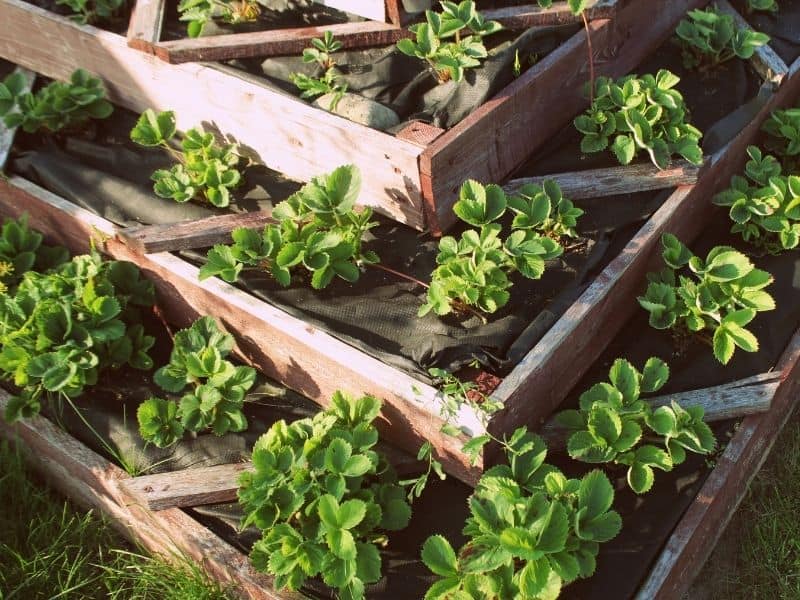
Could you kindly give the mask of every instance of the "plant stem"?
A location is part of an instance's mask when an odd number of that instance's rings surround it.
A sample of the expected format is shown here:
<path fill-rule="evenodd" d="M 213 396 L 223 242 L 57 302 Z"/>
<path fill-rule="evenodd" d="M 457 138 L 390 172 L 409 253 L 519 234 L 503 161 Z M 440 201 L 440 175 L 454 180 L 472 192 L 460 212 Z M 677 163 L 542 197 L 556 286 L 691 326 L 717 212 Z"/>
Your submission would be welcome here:
<path fill-rule="evenodd" d="M 414 283 L 426 289 L 428 289 L 430 286 L 422 281 L 411 276 L 381 264 L 377 263 L 366 263 L 368 266 L 382 270 L 383 270 L 403 279 Z"/>
<path fill-rule="evenodd" d="M 593 105 L 594 99 L 595 82 L 594 59 L 589 23 L 584 10 L 581 14 L 583 19 L 587 40 L 588 56 L 590 75 L 590 106 Z"/>

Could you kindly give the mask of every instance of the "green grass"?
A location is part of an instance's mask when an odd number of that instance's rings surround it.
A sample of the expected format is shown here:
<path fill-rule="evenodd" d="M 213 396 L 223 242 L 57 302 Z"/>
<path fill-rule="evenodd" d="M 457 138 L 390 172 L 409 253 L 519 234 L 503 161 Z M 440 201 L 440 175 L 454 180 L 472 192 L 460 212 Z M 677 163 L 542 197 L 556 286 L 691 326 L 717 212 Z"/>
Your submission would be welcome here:
<path fill-rule="evenodd" d="M 754 480 L 746 498 L 737 512 L 697 581 L 695 587 L 704 592 L 695 596 L 716 600 L 740 598 L 800 599 L 800 415 L 795 413 L 776 442 L 764 466 Z"/>
<path fill-rule="evenodd" d="M 27 470 L 18 454 L 5 442 L 0 445 L 0 600 L 72 599 L 221 600 L 228 598 L 224 590 L 208 578 L 202 570 L 188 561 L 179 565 L 170 564 L 144 555 L 128 544 L 102 519 L 92 512 L 81 512 L 48 489 Z"/>

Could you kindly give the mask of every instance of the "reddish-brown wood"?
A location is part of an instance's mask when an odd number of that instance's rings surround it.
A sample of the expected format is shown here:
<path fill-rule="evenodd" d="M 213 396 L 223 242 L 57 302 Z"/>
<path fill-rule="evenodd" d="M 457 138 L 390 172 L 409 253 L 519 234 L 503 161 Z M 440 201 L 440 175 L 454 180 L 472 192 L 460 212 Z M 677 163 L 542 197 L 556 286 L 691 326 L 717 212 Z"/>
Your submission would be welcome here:
<path fill-rule="evenodd" d="M 160 39 L 166 0 L 136 0 L 131 16 L 127 33 L 128 46 L 149 53 L 153 53 L 153 47 Z"/>
<path fill-rule="evenodd" d="M 445 130 L 421 121 L 412 121 L 406 125 L 396 133 L 396 137 L 413 143 L 424 148 L 445 132 Z"/>

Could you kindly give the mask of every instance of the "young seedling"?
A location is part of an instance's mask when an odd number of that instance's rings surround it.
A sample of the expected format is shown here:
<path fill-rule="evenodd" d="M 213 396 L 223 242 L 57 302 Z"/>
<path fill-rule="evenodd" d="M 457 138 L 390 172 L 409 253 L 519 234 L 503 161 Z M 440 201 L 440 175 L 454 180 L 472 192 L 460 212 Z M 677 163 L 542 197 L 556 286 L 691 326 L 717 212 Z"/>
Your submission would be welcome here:
<path fill-rule="evenodd" d="M 654 482 L 654 469 L 670 471 L 685 460 L 687 451 L 703 455 L 711 453 L 716 445 L 713 433 L 703 421 L 704 410 L 700 407 L 682 408 L 676 403 L 654 409 L 639 397 L 643 394 L 655 393 L 665 385 L 669 377 L 669 367 L 661 360 L 654 357 L 647 360 L 641 373 L 625 359 L 616 359 L 609 372 L 609 382 L 596 383 L 579 397 L 580 409 L 563 411 L 555 417 L 560 424 L 573 432 L 568 440 L 568 452 L 571 458 L 583 462 L 595 464 L 612 463 L 627 466 L 627 483 L 636 494 L 642 494 L 650 490 Z M 655 441 L 657 437 L 664 448 L 644 441 Z"/>
<path fill-rule="evenodd" d="M 638 298 L 640 305 L 650 313 L 650 325 L 657 329 L 670 329 L 681 328 L 697 334 L 707 329 L 713 332 L 712 344 L 714 355 L 721 364 L 728 364 L 736 347 L 748 352 L 756 352 L 759 347 L 757 337 L 745 328 L 755 317 L 758 312 L 775 309 L 774 299 L 763 289 L 773 282 L 773 277 L 767 272 L 757 269 L 745 255 L 728 246 L 718 246 L 712 249 L 705 260 L 693 255 L 690 250 L 671 234 L 664 234 L 661 239 L 664 249 L 662 256 L 666 266 L 662 272 L 648 274 L 649 283 L 645 295 Z"/>
<path fill-rule="evenodd" d="M 729 216 L 735 222 L 730 232 L 741 234 L 743 240 L 757 247 L 774 254 L 797 247 L 800 242 L 800 176 L 782 176 L 780 163 L 770 155 L 763 156 L 760 150 L 752 145 L 746 150 L 751 159 L 746 165 L 745 173 L 747 177 L 733 176 L 730 187 L 715 196 L 713 202 L 720 206 L 729 207 Z"/>
<path fill-rule="evenodd" d="M 439 579 L 430 587 L 425 597 L 432 600 L 490 598 L 557 598 L 563 587 L 578 579 L 593 575 L 600 545 L 616 537 L 622 526 L 620 515 L 611 509 L 615 493 L 609 479 L 597 469 L 578 479 L 569 479 L 555 467 L 545 462 L 547 450 L 540 438 L 521 427 L 503 445 L 508 463 L 491 468 L 483 474 L 469 500 L 470 514 L 462 531 L 467 540 L 457 553 L 442 535 L 428 537 L 422 549 L 421 559 Z"/>
<path fill-rule="evenodd" d="M 797 158 L 800 153 L 800 107 L 781 110 L 775 110 L 762 126 L 762 131 L 766 132 L 769 137 L 766 142 L 767 148 L 779 155 L 787 167 L 794 167 L 797 163 Z"/>
<path fill-rule="evenodd" d="M 157 113 L 148 108 L 140 117 L 130 134 L 132 141 L 143 146 L 164 148 L 179 162 L 170 169 L 160 169 L 154 172 L 151 178 L 155 183 L 154 190 L 159 197 L 171 199 L 181 203 L 193 200 L 201 200 L 219 208 L 227 207 L 230 202 L 230 190 L 241 184 L 242 176 L 238 169 L 240 158 L 235 144 L 217 145 L 213 134 L 205 131 L 200 127 L 190 129 L 184 133 L 177 131 L 174 111 Z M 178 133 L 182 137 L 181 144 L 182 151 L 176 150 L 171 142 Z"/>
<path fill-rule="evenodd" d="M 717 7 L 713 6 L 704 10 L 698 9 L 690 11 L 687 18 L 681 21 L 675 31 L 681 48 L 684 66 L 688 68 L 699 68 L 703 70 L 715 67 L 736 57 L 746 60 L 752 57 L 756 49 L 768 43 L 770 38 L 765 34 L 737 26 L 732 16 L 721 12 Z"/>
<path fill-rule="evenodd" d="M 302 91 L 301 98 L 312 98 L 327 94 L 333 94 L 333 98 L 330 106 L 332 110 L 347 91 L 347 84 L 340 81 L 340 73 L 336 67 L 336 62 L 332 55 L 342 48 L 342 43 L 334 39 L 333 35 L 330 31 L 326 31 L 322 39 L 317 38 L 311 39 L 312 47 L 304 49 L 302 59 L 304 63 L 316 65 L 319 75 L 315 77 L 300 73 L 294 73 L 290 75 L 290 80 Z"/>
<path fill-rule="evenodd" d="M 273 211 L 273 217 L 280 222 L 267 225 L 262 232 L 244 228 L 233 230 L 233 245 L 216 245 L 208 252 L 208 261 L 199 271 L 200 280 L 217 275 L 229 282 L 235 282 L 244 268 L 254 268 L 268 271 L 281 286 L 288 286 L 292 282 L 292 270 L 302 267 L 311 273 L 311 284 L 314 289 L 324 288 L 337 276 L 349 282 L 358 281 L 361 266 L 378 262 L 378 255 L 362 248 L 364 234 L 378 223 L 371 221 L 372 212 L 368 207 L 356 212 L 354 207 L 361 185 L 360 171 L 354 165 L 336 168 L 331 174 L 317 177 L 286 200 L 278 204 Z"/>
<path fill-rule="evenodd" d="M 52 82 L 35 93 L 25 92 L 25 77 L 19 72 L 10 73 L 0 84 L 0 113 L 7 128 L 20 127 L 29 134 L 43 129 L 52 132 L 83 127 L 90 119 L 106 119 L 113 111 L 113 105 L 105 99 L 105 93 L 101 81 L 81 68 L 72 73 L 69 82 Z"/>
<path fill-rule="evenodd" d="M 191 327 L 175 334 L 169 363 L 156 371 L 153 381 L 165 391 L 174 394 L 183 394 L 179 402 L 152 397 L 138 406 L 137 417 L 142 438 L 161 448 L 174 444 L 188 432 L 195 434 L 208 430 L 219 436 L 247 429 L 247 420 L 242 409 L 246 394 L 255 381 L 255 369 L 245 366 L 237 366 L 226 359 L 234 344 L 232 336 L 220 330 L 211 317 L 202 317 L 193 323 Z"/>
<path fill-rule="evenodd" d="M 190 38 L 195 38 L 201 35 L 206 24 L 215 19 L 231 24 L 236 24 L 244 22 L 251 22 L 257 20 L 261 12 L 261 5 L 265 3 L 261 0 L 181 0 L 178 6 L 179 20 L 187 23 L 187 32 Z"/>
<path fill-rule="evenodd" d="M 56 0 L 56 4 L 66 6 L 73 11 L 72 19 L 80 24 L 91 24 L 103 21 L 107 21 L 115 17 L 126 4 L 126 0 Z"/>
<path fill-rule="evenodd" d="M 576 235 L 574 228 L 577 219 L 583 212 L 563 197 L 557 184 L 549 180 L 542 186 L 528 185 L 521 189 L 519 195 L 509 198 L 499 186 L 491 184 L 486 186 L 470 179 L 463 184 L 453 210 L 460 219 L 479 229 L 468 229 L 457 239 L 448 235 L 440 240 L 437 267 L 433 273 L 427 296 L 427 302 L 419 309 L 419 317 L 431 311 L 438 315 L 445 315 L 460 307 L 474 307 L 487 313 L 493 313 L 506 304 L 510 298 L 509 289 L 512 285 L 509 275 L 517 270 L 525 278 L 538 279 L 543 275 L 546 261 L 560 256 L 564 251 L 558 241 L 559 237 Z M 515 213 L 510 234 L 504 240 L 501 235 L 503 228 L 498 222 L 508 208 Z"/>
<path fill-rule="evenodd" d="M 365 585 L 380 580 L 383 564 L 378 549 L 387 542 L 386 532 L 404 529 L 411 518 L 411 508 L 391 466 L 375 448 L 379 436 L 373 422 L 380 412 L 381 402 L 370 396 L 354 399 L 336 391 L 328 409 L 314 416 L 288 424 L 282 420 L 276 423 L 255 444 L 252 456 L 254 471 L 243 473 L 240 479 L 239 499 L 245 514 L 242 526 L 254 525 L 262 531 L 262 538 L 254 544 L 250 557 L 255 569 L 274 575 L 276 588 L 298 590 L 308 578 L 319 576 L 343 598 L 358 600 L 363 598 Z"/>
<path fill-rule="evenodd" d="M 447 1 L 441 1 L 442 13 L 426 10 L 426 22 L 413 25 L 409 28 L 415 35 L 415 39 L 402 39 L 397 42 L 397 48 L 404 54 L 424 60 L 428 63 L 438 82 L 459 81 L 463 79 L 465 69 L 477 67 L 489 55 L 483 43 L 484 37 L 500 31 L 502 27 L 498 21 L 487 21 L 477 10 L 474 1 L 466 0 L 459 3 Z M 453 42 L 447 42 L 448 38 L 453 38 Z"/>
<path fill-rule="evenodd" d="M 680 79 L 670 71 L 662 69 L 655 76 L 648 74 L 641 77 L 630 75 L 617 80 L 601 77 L 597 79 L 594 102 L 585 114 L 577 117 L 574 121 L 575 128 L 583 134 L 581 152 L 594 153 L 610 148 L 623 166 L 629 164 L 641 150 L 647 151 L 652 163 L 662 170 L 668 167 L 672 155 L 678 154 L 694 165 L 700 165 L 704 161 L 699 143 L 703 133 L 686 121 L 687 111 L 683 97 L 675 88 Z"/>

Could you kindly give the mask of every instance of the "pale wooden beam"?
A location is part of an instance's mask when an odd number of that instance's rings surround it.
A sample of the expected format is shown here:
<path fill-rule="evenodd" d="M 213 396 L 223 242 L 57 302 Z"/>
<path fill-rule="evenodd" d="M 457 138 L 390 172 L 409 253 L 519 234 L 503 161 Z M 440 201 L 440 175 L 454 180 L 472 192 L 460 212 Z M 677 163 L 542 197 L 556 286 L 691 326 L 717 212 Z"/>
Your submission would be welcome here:
<path fill-rule="evenodd" d="M 17 128 L 8 128 L 0 119 L 0 172 L 4 169 L 6 163 L 12 147 Z M 19 66 L 14 69 L 14 73 L 18 73 L 22 74 L 25 80 L 25 92 L 29 92 L 32 88 L 36 77 L 36 73 Z"/>
<path fill-rule="evenodd" d="M 153 45 L 158 43 L 160 39 L 165 7 L 165 0 L 136 0 L 127 31 L 127 43 L 129 47 L 148 52 L 153 54 Z"/>

